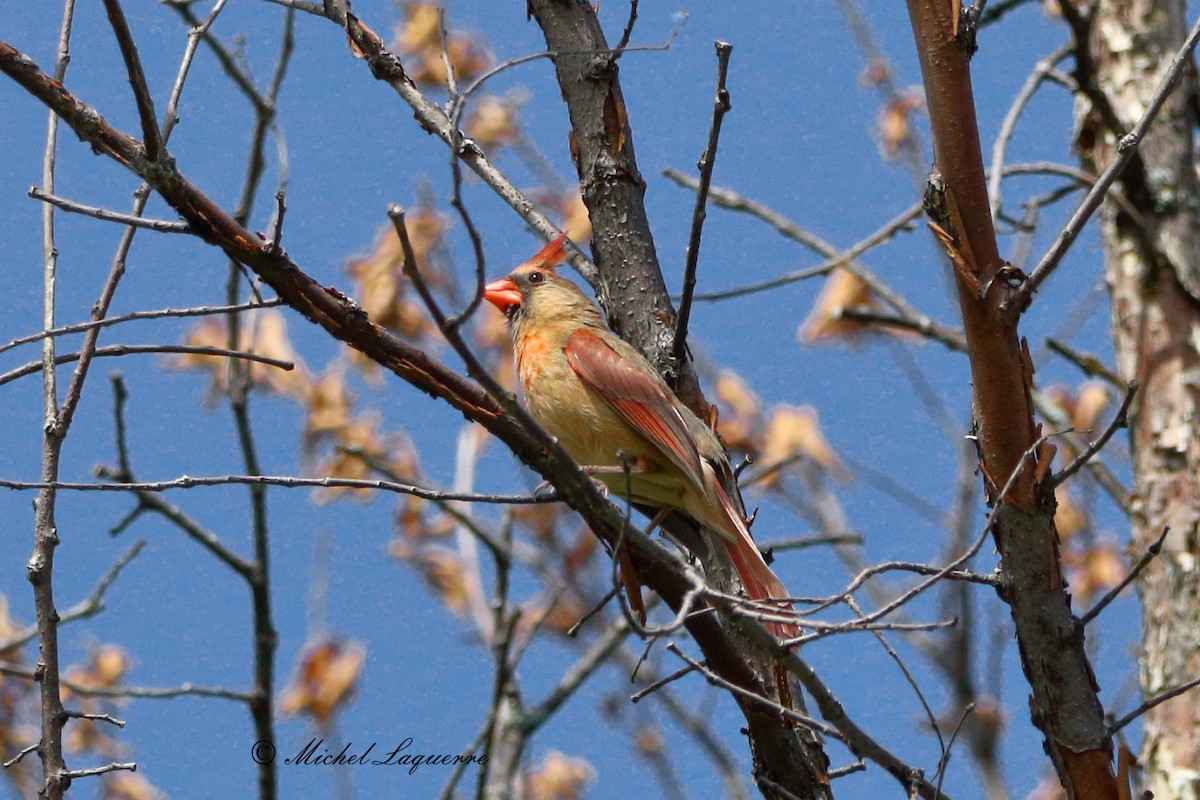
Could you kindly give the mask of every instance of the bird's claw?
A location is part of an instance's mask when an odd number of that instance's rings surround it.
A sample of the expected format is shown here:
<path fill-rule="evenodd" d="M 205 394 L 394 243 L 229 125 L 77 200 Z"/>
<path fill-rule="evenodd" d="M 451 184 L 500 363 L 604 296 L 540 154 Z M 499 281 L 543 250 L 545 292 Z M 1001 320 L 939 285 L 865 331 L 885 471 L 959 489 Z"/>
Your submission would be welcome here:
<path fill-rule="evenodd" d="M 591 480 L 595 487 L 605 499 L 609 499 L 609 486 L 593 474 L 592 468 L 584 467 L 583 470 L 584 474 Z M 545 480 L 533 490 L 532 495 L 535 499 L 549 493 L 556 491 L 554 486 L 549 480 Z"/>
<path fill-rule="evenodd" d="M 609 487 L 604 481 L 597 477 L 596 477 L 592 468 L 585 467 L 584 472 L 590 479 L 597 490 L 606 500 L 609 499 Z"/>

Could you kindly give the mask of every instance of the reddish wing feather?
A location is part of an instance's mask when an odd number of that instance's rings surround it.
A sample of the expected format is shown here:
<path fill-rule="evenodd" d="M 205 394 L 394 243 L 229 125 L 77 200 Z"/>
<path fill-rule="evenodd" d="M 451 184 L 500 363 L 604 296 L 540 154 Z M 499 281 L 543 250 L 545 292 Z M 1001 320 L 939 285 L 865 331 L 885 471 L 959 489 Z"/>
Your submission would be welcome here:
<path fill-rule="evenodd" d="M 701 492 L 705 491 L 703 473 L 698 450 L 684 420 L 672 402 L 665 387 L 649 377 L 637 364 L 624 358 L 598 334 L 586 328 L 580 328 L 570 337 L 564 351 L 573 369 L 588 386 L 601 395 L 626 422 L 656 447 L 690 479 Z"/>

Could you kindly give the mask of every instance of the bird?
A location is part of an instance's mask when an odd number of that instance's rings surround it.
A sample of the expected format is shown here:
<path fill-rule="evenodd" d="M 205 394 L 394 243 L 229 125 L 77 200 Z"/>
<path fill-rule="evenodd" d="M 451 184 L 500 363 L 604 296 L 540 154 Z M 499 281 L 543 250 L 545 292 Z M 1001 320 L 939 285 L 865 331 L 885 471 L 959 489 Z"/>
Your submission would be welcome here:
<path fill-rule="evenodd" d="M 645 357 L 607 327 L 597 306 L 572 282 L 552 269 L 563 259 L 565 236 L 556 239 L 505 277 L 486 284 L 483 297 L 505 315 L 514 348 L 518 374 L 529 413 L 590 474 L 613 493 L 637 505 L 657 509 L 648 533 L 671 511 L 679 511 L 716 533 L 750 598 L 770 606 L 772 618 L 763 622 L 779 640 L 795 638 L 800 630 L 794 622 L 779 620 L 792 614 L 786 590 L 766 562 L 751 535 L 732 468 L 717 435 L 682 403 Z"/>

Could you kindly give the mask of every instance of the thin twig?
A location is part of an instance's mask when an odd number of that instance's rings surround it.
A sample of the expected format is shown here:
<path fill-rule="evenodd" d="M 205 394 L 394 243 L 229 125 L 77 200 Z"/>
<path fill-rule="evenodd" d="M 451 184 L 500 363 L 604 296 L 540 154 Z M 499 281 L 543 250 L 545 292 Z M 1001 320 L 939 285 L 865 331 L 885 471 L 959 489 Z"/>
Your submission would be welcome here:
<path fill-rule="evenodd" d="M 133 312 L 128 314 L 64 326 L 57 327 L 51 330 L 39 332 L 20 337 L 0 346 L 0 354 L 17 346 L 46 338 L 84 332 L 93 329 L 131 321 L 179 317 L 207 316 L 276 307 L 284 303 L 278 298 L 271 298 L 260 302 L 250 302 L 227 306 L 203 306 L 181 309 L 164 309 L 151 311 Z"/>
<path fill-rule="evenodd" d="M 1128 427 L 1128 411 L 1139 387 L 1139 383 L 1134 379 L 1127 384 L 1125 396 L 1113 420 L 1096 440 L 1089 443 L 1085 449 L 1065 468 L 1053 476 L 1050 482 L 1051 487 L 1060 485 L 1075 474 L 1093 458 L 1107 443 L 1117 430 Z"/>
<path fill-rule="evenodd" d="M 1070 428 L 1071 420 L 1064 410 L 1038 389 L 1032 392 L 1033 403 L 1037 413 L 1055 427 L 1060 429 L 1065 440 L 1075 451 L 1082 451 L 1087 445 L 1083 438 Z M 1130 491 L 1125 487 L 1099 458 L 1093 458 L 1086 465 L 1089 474 L 1121 510 L 1128 516 L 1132 515 Z"/>
<path fill-rule="evenodd" d="M 193 12 L 190 0 L 167 0 L 166 5 L 174 9 L 191 28 L 202 28 L 199 35 L 201 40 L 207 45 L 225 73 L 255 108 L 256 113 L 261 113 L 271 108 L 271 103 L 259 92 L 252 79 L 238 64 L 236 58 L 209 30 Z"/>
<path fill-rule="evenodd" d="M 676 698 L 668 689 L 662 688 L 652 694 L 656 703 L 683 732 L 692 738 L 699 747 L 713 762 L 723 781 L 727 800 L 746 800 L 747 796 L 740 767 L 713 731 L 709 720 L 694 702 L 685 703 Z M 633 673 L 631 662 L 634 656 L 625 649 L 618 654 L 622 667 Z M 689 666 L 685 668 L 690 672 L 695 670 Z"/>
<path fill-rule="evenodd" d="M 763 707 L 802 726 L 841 742 L 846 740 L 837 729 L 820 721 L 786 707 L 768 698 L 745 689 L 722 678 L 700 662 L 690 657 L 673 642 L 666 645 L 667 649 L 704 677 L 708 682 L 750 702 Z"/>
<path fill-rule="evenodd" d="M 937 788 L 924 779 L 919 771 L 910 767 L 876 741 L 853 721 L 829 688 L 809 665 L 789 650 L 781 655 L 782 666 L 798 679 L 811 696 L 824 717 L 837 729 L 839 741 L 844 741 L 854 755 L 874 761 L 905 786 L 912 786 L 922 797 L 950 800 L 944 792 L 939 792 Z M 746 630 L 744 625 L 743 630 L 755 641 L 771 635 L 759 626 L 754 630 Z"/>
<path fill-rule="evenodd" d="M 3 768 L 8 769 L 16 765 L 27 755 L 37 751 L 39 743 L 35 742 L 20 750 L 14 757 L 3 763 Z"/>
<path fill-rule="evenodd" d="M 630 696 L 631 703 L 636 703 L 647 696 L 695 671 L 695 667 L 688 665 L 664 677 L 653 682 Z"/>
<path fill-rule="evenodd" d="M 943 751 L 942 756 L 939 760 L 936 772 L 937 778 L 937 793 L 941 794 L 941 788 L 944 782 L 952 751 L 953 746 L 969 717 L 975 710 L 975 704 L 971 703 L 965 707 Z"/>
<path fill-rule="evenodd" d="M 944 740 L 937 718 L 915 678 L 903 660 L 880 630 L 873 630 L 876 639 L 900 670 L 905 680 L 912 689 L 918 700 L 936 738 L 942 755 L 939 763 L 944 764 L 949 758 L 950 744 Z M 863 615 L 860 607 L 852 596 L 846 600 L 851 610 L 861 618 Z M 936 795 L 940 794 L 941 781 L 939 779 L 938 788 Z"/>
<path fill-rule="evenodd" d="M 605 607 L 620 591 L 619 587 L 614 586 L 610 588 L 600 600 L 565 632 L 568 637 L 574 638 L 582 627 L 585 624 Z"/>
<path fill-rule="evenodd" d="M 445 321 L 445 327 L 455 331 L 472 316 L 482 303 L 486 276 L 486 259 L 481 236 L 467 207 L 462 193 L 463 179 L 460 157 L 463 138 L 460 127 L 460 116 L 465 108 L 465 103 L 458 103 L 457 83 L 452 63 L 447 50 L 447 36 L 444 24 L 444 10 L 439 7 L 440 32 L 443 57 L 447 73 L 447 81 L 453 110 L 451 117 L 452 142 L 450 148 L 450 162 L 452 186 L 451 205 L 459 215 L 472 246 L 474 265 L 475 286 L 470 300 L 465 308 Z M 397 230 L 399 234 L 403 228 L 402 240 L 407 264 L 413 247 L 407 241 L 407 232 L 401 215 Z M 411 268 L 416 269 L 415 259 Z"/>
<path fill-rule="evenodd" d="M 1141 572 L 1160 554 L 1164 542 L 1170 530 L 1169 525 L 1163 529 L 1157 540 L 1149 546 L 1137 563 L 1133 566 L 1122 580 L 1105 594 L 1098 602 L 1079 618 L 1080 623 L 1085 626 L 1093 620 L 1134 581 Z"/>
<path fill-rule="evenodd" d="M 579 55 L 590 55 L 607 56 L 614 61 L 626 52 L 662 52 L 670 50 L 673 42 L 688 20 L 685 12 L 676 25 L 661 44 L 655 45 L 630 46 L 626 43 L 624 47 L 578 51 L 545 51 L 528 54 L 499 62 L 477 77 L 461 91 L 457 97 L 457 103 L 462 104 L 490 79 L 507 70 L 536 60 L 557 58 L 562 56 Z M 280 0 L 268 0 L 273 3 Z"/>
<path fill-rule="evenodd" d="M 1107 726 L 1110 734 L 1114 734 L 1145 713 L 1164 702 L 1182 694 L 1200 685 L 1200 678 L 1196 678 L 1159 694 L 1142 704 L 1125 716 Z"/>
<path fill-rule="evenodd" d="M 852 774 L 866 770 L 866 765 L 864 761 L 860 760 L 858 761 L 841 767 L 830 769 L 827 774 L 831 781 Z"/>
<path fill-rule="evenodd" d="M 929 340 L 938 342 L 951 351 L 962 352 L 966 350 L 966 339 L 960 332 L 946 327 L 929 318 L 912 318 L 897 314 L 884 313 L 856 307 L 844 307 L 837 310 L 834 318 L 849 320 L 876 327 L 916 333 Z"/>
<path fill-rule="evenodd" d="M 136 687 L 100 688 L 87 686 L 63 679 L 60 684 L 75 694 L 86 697 L 122 698 L 137 699 L 172 699 L 188 696 L 194 696 L 224 699 L 240 702 L 249 702 L 251 694 L 215 687 L 204 687 L 186 683 L 177 687 L 161 688 Z M 31 670 L 0 662 L 0 674 L 23 679 L 33 682 L 39 680 L 38 674 Z"/>
<path fill-rule="evenodd" d="M 319 17 L 329 18 L 324 4 L 320 2 L 310 2 L 307 0 L 266 0 L 269 2 L 286 7 L 286 8 L 300 11 Z"/>
<path fill-rule="evenodd" d="M 106 592 L 122 571 L 141 551 L 146 544 L 145 540 L 137 540 L 124 554 L 117 559 L 97 584 L 89 596 L 71 608 L 60 614 L 59 625 L 93 616 L 103 610 Z M 24 645 L 38 636 L 36 624 L 13 634 L 6 639 L 0 641 L 0 653 Z"/>
<path fill-rule="evenodd" d="M 621 36 L 617 44 L 612 53 L 610 60 L 610 67 L 621 57 L 628 45 L 638 16 L 638 12 L 639 0 L 630 0 L 630 8 L 629 15 Z"/>
<path fill-rule="evenodd" d="M 120 728 L 124 728 L 126 724 L 125 721 L 104 713 L 89 713 L 70 710 L 64 712 L 70 719 L 79 719 L 91 721 L 99 721 L 106 722 Z"/>
<path fill-rule="evenodd" d="M 803 645 L 834 635 L 861 632 L 877 633 L 881 631 L 892 630 L 904 632 L 941 630 L 957 626 L 958 620 L 952 619 L 928 623 L 901 623 L 883 622 L 863 623 L 856 619 L 839 623 L 822 623 L 809 619 L 802 624 L 806 627 L 815 627 L 820 628 L 812 633 L 797 637 L 788 641 L 788 646 Z M 763 618 L 773 621 L 794 621 L 794 618 L 779 616 L 777 620 L 766 614 Z M 854 598 L 847 598 L 848 603 Z"/>
<path fill-rule="evenodd" d="M 1111 385 L 1122 390 L 1127 390 L 1127 385 L 1116 372 L 1107 366 L 1096 356 L 1078 351 L 1055 338 L 1048 338 L 1045 343 L 1048 349 L 1058 354 L 1076 366 L 1086 374 L 1092 377 L 1100 377 Z"/>
<path fill-rule="evenodd" d="M 450 502 L 473 502 L 516 505 L 558 502 L 562 499 L 552 494 L 539 495 L 466 493 L 433 490 L 424 487 L 384 480 L 350 479 L 330 477 L 311 477 L 252 475 L 186 476 L 155 482 L 123 481 L 116 470 L 98 468 L 98 475 L 120 481 L 116 483 L 100 483 L 57 481 L 51 482 L 16 481 L 0 478 L 0 488 L 22 491 L 49 489 L 73 491 L 145 492 L 158 493 L 176 489 L 232 485 L 258 485 L 288 488 L 334 488 L 373 489 L 401 494 L 406 494 L 433 501 Z"/>
<path fill-rule="evenodd" d="M 685 269 L 681 295 L 676 318 L 671 358 L 676 363 L 683 363 L 686 357 L 688 328 L 695 286 L 702 232 L 706 216 L 706 205 L 715 163 L 723 117 L 731 108 L 730 96 L 726 84 L 732 45 L 719 39 L 715 44 L 718 68 L 711 124 L 706 147 L 697 164 L 699 175 L 685 264 Z M 636 16 L 636 3 L 632 3 L 632 13 Z"/>
<path fill-rule="evenodd" d="M 165 233 L 187 234 L 193 231 L 186 222 L 153 219 L 116 212 L 108 209 L 78 203 L 43 191 L 36 186 L 32 186 L 27 190 L 28 197 L 50 203 L 66 211 L 105 220 Z"/>
<path fill-rule="evenodd" d="M 565 673 L 557 685 L 542 701 L 522 715 L 518 727 L 524 737 L 528 737 L 538 730 L 564 702 L 568 700 L 591 675 L 608 661 L 613 652 L 625 641 L 631 630 L 624 619 L 617 619 Z"/>
<path fill-rule="evenodd" d="M 497 561 L 508 562 L 513 556 L 513 552 L 496 537 L 480 526 L 477 520 L 455 507 L 454 502 L 434 497 L 424 498 L 431 501 L 444 513 L 452 518 L 461 526 L 466 528 L 487 547 Z M 339 452 L 359 458 L 373 471 L 395 484 L 404 484 L 397 472 L 389 467 L 382 459 L 364 452 L 361 448 L 338 445 L 334 448 Z M 536 496 L 536 502 L 558 501 L 557 492 L 548 492 Z"/>
<path fill-rule="evenodd" d="M 1002 207 L 1001 189 L 1008 146 L 1018 119 L 1038 89 L 1058 63 L 1073 51 L 1075 43 L 1069 43 L 1061 46 L 1048 56 L 1037 63 L 1008 110 L 1002 123 L 992 150 L 992 158 L 989 183 L 989 198 L 991 205 L 993 219 L 999 218 Z"/>
<path fill-rule="evenodd" d="M 127 771 L 136 772 L 137 768 L 136 762 L 126 762 L 122 763 L 114 762 L 103 766 L 77 770 L 69 770 L 66 774 L 70 780 L 86 777 L 91 777 L 100 775 L 115 771 Z"/>
<path fill-rule="evenodd" d="M 976 540 L 960 555 L 945 566 L 931 571 L 929 579 L 919 583 L 879 609 L 863 617 L 863 621 L 871 622 L 887 615 L 948 576 L 958 571 L 960 566 L 973 558 L 986 540 L 999 513 L 1005 506 L 1003 500 L 1013 488 L 1028 460 L 1034 456 L 1049 436 L 1038 438 L 1021 456 L 998 495 L 999 500 L 992 507 Z M 832 596 L 814 608 L 804 613 L 811 614 L 830 606 L 849 596 L 872 575 L 892 567 L 888 565 L 880 565 L 863 571 L 839 594 Z M 984 582 L 995 582 L 995 577 L 972 575 L 971 580 L 980 580 Z M 928 565 L 912 565 L 927 570 Z"/>
<path fill-rule="evenodd" d="M 1197 20 L 1187 38 L 1175 57 L 1134 129 L 1118 139 L 1116 156 L 1090 190 L 1040 262 L 1016 291 L 1014 299 L 1015 307 L 1021 309 L 1027 307 L 1033 295 L 1058 265 L 1093 213 L 1099 208 L 1110 188 L 1136 154 L 1142 140 L 1184 71 L 1191 66 L 1191 54 L 1200 39 L 1200 20 Z"/>
<path fill-rule="evenodd" d="M 435 135 L 450 147 L 459 149 L 459 157 L 471 169 L 506 203 L 511 207 L 548 243 L 562 233 L 487 157 L 475 143 L 462 137 L 452 124 L 451 116 L 437 104 L 424 95 L 403 69 L 401 59 L 386 49 L 382 39 L 349 15 L 343 24 L 347 34 L 363 54 L 373 75 L 393 88 L 412 109 L 420 127 L 427 132 Z M 575 246 L 569 244 L 567 248 L 569 261 L 590 283 L 598 274 L 594 263 Z M 302 3 L 287 0 L 281 4 L 307 11 Z M 468 96 L 473 86 L 461 93 Z M 550 54 L 538 54 L 539 59 Z"/>
<path fill-rule="evenodd" d="M 275 193 L 276 206 L 276 210 L 271 241 L 271 246 L 275 252 L 281 252 L 281 244 L 284 218 L 287 210 L 285 201 L 286 193 L 284 189 L 280 189 Z"/>
<path fill-rule="evenodd" d="M 151 163 L 157 162 L 163 152 L 163 143 L 154 109 L 153 99 L 148 87 L 137 49 L 123 11 L 118 0 L 103 0 L 109 21 L 118 43 L 132 89 L 141 125 L 146 159 Z"/>
<path fill-rule="evenodd" d="M 839 267 L 844 267 L 866 284 L 871 291 L 919 331 L 928 331 L 930 335 L 942 341 L 966 342 L 962 333 L 937 323 L 907 302 L 894 290 L 856 260 L 858 256 L 886 241 L 900 231 L 913 229 L 912 223 L 923 213 L 919 203 L 913 206 L 858 244 L 843 252 L 766 205 L 726 188 L 712 187 L 708 195 L 713 204 L 732 211 L 746 213 L 771 227 L 782 236 L 825 257 L 826 261 L 815 267 L 790 273 L 780 278 L 726 292 L 710 293 L 697 296 L 699 300 L 716 300 L 745 293 L 764 291 L 777 285 L 825 275 Z M 673 169 L 665 169 L 663 175 L 686 188 L 696 188 L 695 180 Z M 965 343 L 957 348 L 965 349 Z"/>
<path fill-rule="evenodd" d="M 766 542 L 761 545 L 761 550 L 780 552 L 790 550 L 799 550 L 817 546 L 836 545 L 861 545 L 864 541 L 863 535 L 855 533 L 830 533 Z"/>
<path fill-rule="evenodd" d="M 250 352 L 225 348 L 206 346 L 178 345 L 110 345 L 96 348 L 92 353 L 93 357 L 120 357 L 138 354 L 173 353 L 224 357 L 255 362 L 289 371 L 294 370 L 295 363 Z M 10 382 L 37 372 L 43 368 L 40 362 L 30 362 L 0 375 L 0 386 Z M 81 359 L 82 351 L 57 356 L 53 362 L 57 365 L 74 362 Z"/>
<path fill-rule="evenodd" d="M 227 0 L 216 0 L 205 22 L 191 32 L 168 101 L 162 126 L 161 145 L 164 150 L 178 120 L 177 110 L 201 33 L 211 26 L 226 4 Z M 76 366 L 56 423 L 64 431 L 69 428 L 79 404 L 93 358 L 93 354 L 99 335 L 99 328 L 88 330 L 80 351 L 82 355 Z M 99 320 L 106 317 L 125 270 L 126 260 L 138 228 L 127 226 L 119 241 L 101 292 L 91 310 L 92 320 Z M 150 184 L 144 181 L 135 191 L 131 215 L 140 218 L 149 200 Z M 53 185 L 42 181 L 46 191 L 53 192 Z M 43 326 L 48 330 L 53 326 Z"/>

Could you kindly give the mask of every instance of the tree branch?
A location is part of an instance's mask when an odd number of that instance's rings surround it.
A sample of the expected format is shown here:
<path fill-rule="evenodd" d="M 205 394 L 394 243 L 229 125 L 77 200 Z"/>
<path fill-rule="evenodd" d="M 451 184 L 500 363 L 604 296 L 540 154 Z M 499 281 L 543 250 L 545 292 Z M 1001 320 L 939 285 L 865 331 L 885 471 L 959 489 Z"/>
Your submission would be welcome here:
<path fill-rule="evenodd" d="M 728 42 L 716 41 L 715 45 L 718 62 L 718 71 L 712 117 L 707 145 L 698 163 L 699 176 L 686 259 L 682 293 L 675 325 L 671 358 L 676 363 L 682 363 L 686 358 L 688 326 L 696 282 L 696 276 L 702 232 L 706 214 L 706 204 L 715 162 L 721 127 L 724 116 L 731 108 L 729 93 L 725 87 L 732 47 Z"/>

